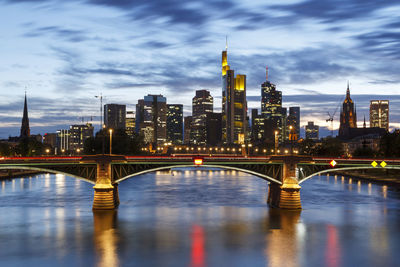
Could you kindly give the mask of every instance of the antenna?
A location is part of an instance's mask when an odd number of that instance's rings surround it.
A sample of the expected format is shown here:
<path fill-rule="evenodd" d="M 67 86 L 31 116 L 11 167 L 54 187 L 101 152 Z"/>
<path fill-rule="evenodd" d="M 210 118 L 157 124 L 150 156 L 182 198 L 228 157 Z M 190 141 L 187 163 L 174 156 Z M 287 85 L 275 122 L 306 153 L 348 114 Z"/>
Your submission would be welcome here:
<path fill-rule="evenodd" d="M 226 50 L 227 52 L 228 46 L 228 36 L 226 34 L 226 48 L 225 46 Z"/>
<path fill-rule="evenodd" d="M 268 66 L 266 66 L 266 79 L 268 82 L 268 77 L 269 71 Z"/>

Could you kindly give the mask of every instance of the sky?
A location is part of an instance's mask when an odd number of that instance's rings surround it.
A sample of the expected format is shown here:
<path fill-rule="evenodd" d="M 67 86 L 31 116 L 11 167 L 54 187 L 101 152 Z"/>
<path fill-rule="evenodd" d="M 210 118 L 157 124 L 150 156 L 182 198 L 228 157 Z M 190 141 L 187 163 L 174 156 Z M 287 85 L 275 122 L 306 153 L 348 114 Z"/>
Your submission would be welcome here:
<path fill-rule="evenodd" d="M 236 74 L 246 74 L 248 108 L 260 108 L 261 83 L 265 81 L 265 67 L 269 67 L 269 79 L 283 93 L 283 106 L 301 106 L 301 126 L 312 120 L 321 127 L 321 135 L 329 134 L 328 113 L 334 114 L 334 129 L 339 128 L 340 103 L 344 100 L 348 80 L 350 84 L 351 95 L 356 104 L 359 126 L 365 117 L 369 122 L 369 101 L 373 99 L 390 100 L 390 128 L 400 128 L 400 2 L 396 0 L 316 0 L 242 1 L 214 0 L 192 1 L 166 0 L 0 0 L 0 138 L 19 135 L 23 109 L 24 92 L 27 92 L 31 134 L 54 132 L 58 129 L 67 129 L 69 125 L 90 121 L 99 126 L 100 116 L 100 102 L 96 95 L 104 95 L 103 104 L 110 103 L 127 104 L 127 110 L 134 110 L 137 100 L 148 94 L 163 94 L 169 104 L 184 104 L 184 116 L 191 115 L 191 102 L 196 90 L 207 89 L 214 98 L 214 109 L 217 113 L 221 108 L 221 52 L 225 49 L 226 35 L 228 40 L 228 62 Z"/>

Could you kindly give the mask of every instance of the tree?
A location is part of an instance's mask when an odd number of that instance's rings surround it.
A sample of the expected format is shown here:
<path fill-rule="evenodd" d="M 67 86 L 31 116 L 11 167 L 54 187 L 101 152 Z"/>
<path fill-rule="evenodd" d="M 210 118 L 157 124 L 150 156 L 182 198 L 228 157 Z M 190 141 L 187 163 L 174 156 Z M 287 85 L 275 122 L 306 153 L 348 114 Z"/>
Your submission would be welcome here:
<path fill-rule="evenodd" d="M 44 146 L 42 143 L 31 137 L 26 137 L 28 138 L 22 138 L 19 142 L 19 143 L 15 148 L 15 152 L 17 155 L 24 156 L 31 156 L 42 155 L 44 150 Z"/>
<path fill-rule="evenodd" d="M 11 156 L 12 154 L 12 150 L 9 144 L 2 142 L 0 142 L 0 156 Z"/>
<path fill-rule="evenodd" d="M 392 133 L 388 133 L 381 137 L 380 144 L 380 154 L 386 157 L 400 157 L 400 130 L 396 130 Z"/>
<path fill-rule="evenodd" d="M 113 131 L 112 142 L 112 154 L 131 155 L 140 154 L 143 144 L 143 140 L 140 135 L 128 136 L 124 129 L 118 129 Z M 85 141 L 84 146 L 84 154 L 101 154 L 103 151 L 103 141 L 104 143 L 104 153 L 109 153 L 110 141 L 110 134 L 108 129 L 104 129 L 98 132 L 97 132 L 95 137 L 89 138 Z"/>
<path fill-rule="evenodd" d="M 319 148 L 317 150 L 317 155 L 322 156 L 326 156 L 337 157 L 342 156 L 344 152 L 343 148 L 343 144 L 341 140 L 337 138 L 328 137 L 324 139 L 323 139 L 321 144 Z"/>

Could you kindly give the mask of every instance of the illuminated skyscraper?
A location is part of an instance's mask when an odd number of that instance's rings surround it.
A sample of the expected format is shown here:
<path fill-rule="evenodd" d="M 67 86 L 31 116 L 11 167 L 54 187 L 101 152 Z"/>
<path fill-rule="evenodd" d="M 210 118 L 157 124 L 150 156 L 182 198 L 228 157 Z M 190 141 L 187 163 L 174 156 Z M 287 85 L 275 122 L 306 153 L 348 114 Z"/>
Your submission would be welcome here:
<path fill-rule="evenodd" d="M 125 131 L 128 136 L 133 136 L 135 132 L 135 112 L 133 111 L 127 111 L 126 114 L 126 124 Z"/>
<path fill-rule="evenodd" d="M 191 138 L 192 120 L 192 116 L 187 116 L 185 117 L 184 118 L 184 144 L 191 144 Z"/>
<path fill-rule="evenodd" d="M 247 112 L 246 91 L 246 76 L 238 74 L 235 78 L 234 70 L 231 70 L 227 60 L 227 47 L 222 53 L 222 140 L 224 144 L 237 144 L 244 143 L 246 136 L 246 130 L 247 126 L 246 121 Z"/>
<path fill-rule="evenodd" d="M 264 125 L 265 119 L 263 115 L 262 114 L 258 114 L 258 109 L 252 109 L 251 112 L 252 116 L 251 118 L 252 122 L 251 131 L 251 139 L 254 144 L 261 144 L 264 140 L 264 132 L 265 128 Z"/>
<path fill-rule="evenodd" d="M 387 132 L 389 129 L 389 100 L 371 100 L 370 103 L 370 127 L 377 127 L 385 129 L 386 129 Z"/>
<path fill-rule="evenodd" d="M 114 104 L 107 104 L 105 105 L 104 106 L 104 123 L 107 128 L 118 129 L 125 129 L 126 125 L 126 105 Z"/>
<path fill-rule="evenodd" d="M 314 126 L 314 122 L 310 121 L 309 120 L 308 125 L 305 126 L 305 133 L 306 139 L 318 140 L 319 138 L 319 126 L 315 125 Z"/>
<path fill-rule="evenodd" d="M 142 99 L 138 100 L 138 104 L 136 106 L 136 127 L 139 132 L 144 138 L 144 143 L 151 143 L 155 145 L 157 144 L 159 145 L 165 143 L 167 138 L 166 126 L 167 114 L 167 109 L 166 98 L 161 95 L 147 95 Z"/>
<path fill-rule="evenodd" d="M 91 137 L 93 137 L 93 134 L 94 128 L 91 123 L 85 123 L 87 124 L 77 125 L 71 125 L 70 127 L 69 134 L 69 138 L 68 143 L 69 141 L 69 150 L 76 152 L 78 149 L 83 151 L 84 145 L 85 140 Z"/>
<path fill-rule="evenodd" d="M 25 138 L 30 137 L 30 131 L 28 114 L 27 100 L 26 93 L 25 91 L 24 107 L 23 111 L 23 115 L 20 132 L 20 138 Z"/>
<path fill-rule="evenodd" d="M 179 104 L 168 104 L 167 107 L 167 140 L 168 142 L 172 142 L 174 144 L 182 144 L 183 142 L 183 105 Z"/>
<path fill-rule="evenodd" d="M 213 97 L 211 96 L 209 91 L 205 90 L 196 90 L 196 94 L 192 101 L 192 129 L 191 127 L 193 141 L 192 139 L 191 142 L 193 144 L 202 145 L 206 144 L 207 135 L 206 130 L 206 113 L 213 112 Z"/>
<path fill-rule="evenodd" d="M 266 80 L 261 86 L 261 113 L 265 120 L 265 129 L 264 138 L 268 140 L 274 140 L 275 131 L 278 131 L 278 137 L 280 142 L 284 142 L 283 141 L 285 135 L 283 131 L 284 129 L 284 119 L 286 119 L 282 114 L 282 92 L 277 90 L 275 85 L 271 83 L 268 79 L 268 68 L 266 68 Z"/>
<path fill-rule="evenodd" d="M 300 107 L 289 107 L 289 114 L 287 118 L 287 129 L 289 130 L 288 135 L 289 136 L 290 135 L 294 136 L 294 139 L 292 140 L 298 140 L 300 137 Z M 289 128 L 292 127 L 292 129 Z"/>
<path fill-rule="evenodd" d="M 350 97 L 349 83 L 348 82 L 346 96 L 341 109 L 340 117 L 340 121 L 339 136 L 345 138 L 350 135 L 350 129 L 355 128 L 357 128 L 357 119 L 355 107 L 353 100 Z"/>

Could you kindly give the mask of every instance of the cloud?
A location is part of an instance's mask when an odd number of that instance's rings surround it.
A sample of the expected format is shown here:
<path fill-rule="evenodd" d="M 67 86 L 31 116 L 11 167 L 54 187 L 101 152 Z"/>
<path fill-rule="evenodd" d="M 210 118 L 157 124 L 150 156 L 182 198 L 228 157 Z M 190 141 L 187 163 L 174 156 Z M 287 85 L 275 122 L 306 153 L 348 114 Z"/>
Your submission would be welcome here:
<path fill-rule="evenodd" d="M 27 37 L 31 37 L 33 38 L 42 37 L 45 35 L 49 35 L 53 38 L 62 39 L 66 41 L 73 42 L 82 42 L 88 40 L 88 34 L 86 31 L 80 30 L 69 29 L 57 26 L 44 26 L 46 27 L 41 27 L 33 29 L 31 29 L 22 36 Z"/>

